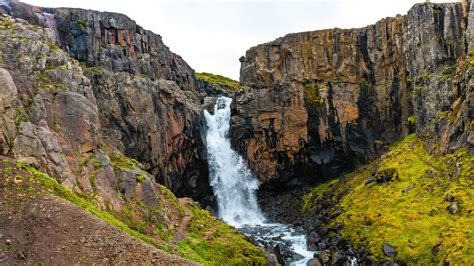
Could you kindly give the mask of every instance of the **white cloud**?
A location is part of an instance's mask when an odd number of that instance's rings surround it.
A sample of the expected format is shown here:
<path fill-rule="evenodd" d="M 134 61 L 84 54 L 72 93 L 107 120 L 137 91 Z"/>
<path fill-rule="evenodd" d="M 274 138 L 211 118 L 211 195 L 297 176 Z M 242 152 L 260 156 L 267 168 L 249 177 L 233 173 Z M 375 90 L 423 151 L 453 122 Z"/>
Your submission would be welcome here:
<path fill-rule="evenodd" d="M 270 41 L 287 33 L 337 27 L 344 28 L 362 27 L 371 24 L 385 17 L 400 14 L 405 14 L 412 5 L 418 1 L 412 0 L 375 0 L 319 1 L 301 0 L 297 1 L 235 0 L 204 1 L 194 0 L 161 0 L 157 1 L 147 0 L 124 1 L 74 0 L 25 0 L 24 2 L 36 5 L 54 7 L 62 6 L 75 7 L 123 13 L 135 20 L 144 27 L 162 35 L 164 42 L 171 50 L 180 55 L 198 72 L 210 72 L 225 75 L 238 80 L 240 64 L 238 58 L 243 55 L 247 49 L 261 43 Z"/>

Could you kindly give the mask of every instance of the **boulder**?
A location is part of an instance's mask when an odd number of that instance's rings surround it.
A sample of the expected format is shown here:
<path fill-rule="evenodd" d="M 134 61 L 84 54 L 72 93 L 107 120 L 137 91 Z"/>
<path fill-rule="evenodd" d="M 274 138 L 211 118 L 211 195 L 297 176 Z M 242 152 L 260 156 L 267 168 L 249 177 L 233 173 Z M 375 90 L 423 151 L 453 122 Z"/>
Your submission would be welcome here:
<path fill-rule="evenodd" d="M 0 154 L 5 155 L 10 151 L 13 141 L 16 135 L 15 117 L 16 109 L 16 105 L 17 89 L 13 80 L 10 74 L 6 69 L 0 68 L 0 117 L 1 121 L 0 132 Z"/>
<path fill-rule="evenodd" d="M 384 243 L 383 246 L 383 251 L 386 256 L 391 258 L 395 258 L 397 254 L 397 252 L 396 248 L 392 246 L 387 243 Z"/>
<path fill-rule="evenodd" d="M 448 212 L 451 214 L 455 214 L 457 213 L 459 208 L 457 203 L 454 203 L 450 205 L 447 208 Z"/>

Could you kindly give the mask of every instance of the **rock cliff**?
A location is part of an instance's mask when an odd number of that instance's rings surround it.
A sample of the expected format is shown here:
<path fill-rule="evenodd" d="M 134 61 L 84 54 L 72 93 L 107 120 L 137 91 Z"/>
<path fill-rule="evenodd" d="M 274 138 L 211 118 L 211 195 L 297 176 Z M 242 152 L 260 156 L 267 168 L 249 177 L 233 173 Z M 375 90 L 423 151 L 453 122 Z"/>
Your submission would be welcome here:
<path fill-rule="evenodd" d="M 74 127 L 71 131 L 82 146 L 78 151 L 85 152 L 93 151 L 102 144 L 106 144 L 137 160 L 162 183 L 181 196 L 186 195 L 205 200 L 206 196 L 212 194 L 207 179 L 207 165 L 205 155 L 205 148 L 201 134 L 203 123 L 203 114 L 200 106 L 201 101 L 193 71 L 180 56 L 171 52 L 164 44 L 160 36 L 142 28 L 129 18 L 121 14 L 88 10 L 63 8 L 53 9 L 34 7 L 15 1 L 6 1 L 2 6 L 6 13 L 46 28 L 49 38 L 45 43 L 51 47 L 60 48 L 68 53 L 53 52 L 62 56 L 51 63 L 51 56 L 40 50 L 33 55 L 40 64 L 39 69 L 35 66 L 28 70 L 33 75 L 25 76 L 25 69 L 19 69 L 19 75 L 13 75 L 16 83 L 27 83 L 19 89 L 26 98 L 37 98 L 33 88 L 40 86 L 39 78 L 50 79 L 68 89 L 83 86 L 79 89 L 85 98 L 78 102 L 71 100 L 75 95 L 61 95 L 55 103 L 64 105 L 56 110 L 65 126 Z M 80 66 L 76 65 L 72 71 L 65 65 L 67 55 L 80 62 Z M 7 69 L 12 72 L 18 67 L 7 65 Z M 15 54 L 12 50 L 4 54 Z M 30 54 L 26 60 L 32 61 Z M 32 108 L 37 108 L 34 100 Z M 49 127 L 53 121 L 49 119 Z M 32 112 L 36 117 L 38 112 Z"/>
<path fill-rule="evenodd" d="M 72 264 L 103 259 L 105 263 L 117 263 L 123 252 L 125 261 L 130 261 L 135 249 L 138 264 L 147 262 L 189 264 L 201 263 L 248 264 L 264 264 L 267 260 L 264 251 L 254 245 L 240 233 L 200 208 L 188 198 L 178 199 L 165 185 L 181 195 L 190 195 L 203 200 L 212 194 L 207 179 L 207 164 L 203 155 L 204 147 L 201 136 L 202 118 L 201 100 L 192 69 L 180 58 L 163 45 L 159 36 L 143 30 L 124 15 L 77 9 L 43 9 L 14 1 L 0 1 L 0 207 L 0 239 L 6 238 L 7 247 L 0 252 L 0 262 L 21 264 L 45 261 Z M 44 238 L 35 238 L 40 231 L 52 238 L 44 250 Z M 54 251 L 73 247 L 69 257 L 60 256 Z M 51 225 L 60 224 L 64 235 L 51 233 Z M 97 218 L 103 221 L 98 226 L 86 229 L 80 228 L 96 222 Z M 190 260 L 165 255 L 156 249 L 164 250 Z M 11 223 L 11 217 L 21 217 L 22 221 L 16 226 Z M 77 218 L 67 216 L 81 208 Z M 132 249 L 126 249 L 137 241 L 141 244 Z M 32 223 L 39 232 L 29 232 Z M 64 221 L 75 229 L 63 228 Z M 65 200 L 73 204 L 55 204 Z M 125 238 L 123 244 L 116 240 L 121 237 Z M 102 251 L 90 250 L 92 245 Z M 121 246 L 110 248 L 110 243 Z M 89 232 L 98 235 L 91 238 Z M 97 217 L 92 219 L 87 212 Z"/>
<path fill-rule="evenodd" d="M 473 151 L 474 137 L 472 130 L 472 86 L 474 6 L 459 3 L 441 4 L 416 4 L 407 15 L 384 19 L 373 25 L 357 29 L 334 29 L 290 34 L 270 42 L 251 48 L 241 60 L 241 83 L 252 88 L 237 92 L 233 111 L 232 136 L 234 146 L 245 155 L 252 169 L 264 184 L 296 184 L 302 181 L 314 182 L 351 169 L 356 165 L 373 159 L 383 151 L 385 146 L 414 131 L 425 140 L 431 148 L 443 153 L 455 151 L 464 146 Z"/>

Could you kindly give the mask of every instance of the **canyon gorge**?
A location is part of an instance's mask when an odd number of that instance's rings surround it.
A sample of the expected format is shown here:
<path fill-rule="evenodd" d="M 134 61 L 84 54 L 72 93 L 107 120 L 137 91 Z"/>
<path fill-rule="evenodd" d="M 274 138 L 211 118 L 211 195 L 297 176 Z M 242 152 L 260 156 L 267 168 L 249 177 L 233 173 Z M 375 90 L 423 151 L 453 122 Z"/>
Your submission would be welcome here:
<path fill-rule="evenodd" d="M 471 264 L 474 260 L 474 122 L 474 3 L 417 3 L 404 15 L 386 18 L 364 28 L 320 30 L 290 34 L 251 48 L 240 59 L 240 82 L 210 73 L 197 73 L 178 55 L 165 45 L 160 35 L 144 29 L 126 15 L 73 8 L 42 8 L 11 0 L 0 0 L 0 153 L 0 264 L 38 264 L 278 265 L 294 263 L 302 251 L 291 248 L 295 241 L 303 242 L 307 265 L 342 265 Z M 275 226 L 244 228 L 241 220 Z M 272 230 L 285 230 L 291 233 L 258 238 Z M 222 111 L 227 128 L 214 117 Z M 236 187 L 241 191 L 241 199 L 229 192 Z"/>

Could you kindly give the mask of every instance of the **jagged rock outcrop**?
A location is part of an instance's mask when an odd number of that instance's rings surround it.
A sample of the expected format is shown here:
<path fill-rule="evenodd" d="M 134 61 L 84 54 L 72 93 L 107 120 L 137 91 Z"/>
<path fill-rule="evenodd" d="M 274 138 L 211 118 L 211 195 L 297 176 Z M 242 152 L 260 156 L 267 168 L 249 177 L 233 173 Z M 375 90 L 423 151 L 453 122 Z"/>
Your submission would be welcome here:
<path fill-rule="evenodd" d="M 211 195 L 207 177 L 207 164 L 203 163 L 201 132 L 202 112 L 197 91 L 191 84 L 176 78 L 181 76 L 177 69 L 170 70 L 171 75 L 165 78 L 134 74 L 131 69 L 120 71 L 106 64 L 92 66 L 71 57 L 67 46 L 59 46 L 64 36 L 59 33 L 53 22 L 63 23 L 61 15 L 51 15 L 37 8 L 15 2 L 6 9 L 2 0 L 0 9 L 21 17 L 0 14 L 0 177 L 1 197 L 0 218 L 6 227 L 0 229 L 0 238 L 8 237 L 8 247 L 0 252 L 0 261 L 26 263 L 28 254 L 38 262 L 45 256 L 52 263 L 76 263 L 77 257 L 64 259 L 48 251 L 65 249 L 61 238 L 73 239 L 81 237 L 81 243 L 75 243 L 71 254 L 89 254 L 90 242 L 86 230 L 69 230 L 58 240 L 58 234 L 50 234 L 51 226 L 38 228 L 53 238 L 46 249 L 35 249 L 34 253 L 27 248 L 41 246 L 44 239 L 24 239 L 30 229 L 24 223 L 17 227 L 11 223 L 12 212 L 20 216 L 27 216 L 39 224 L 61 222 L 69 210 L 67 205 L 55 206 L 54 202 L 59 197 L 92 214 L 110 224 L 95 232 L 97 238 L 110 239 L 100 236 L 113 230 L 128 234 L 122 246 L 111 249 L 96 243 L 98 248 L 111 252 L 109 262 L 119 260 L 121 251 L 138 238 L 148 244 L 171 253 L 203 263 L 265 264 L 266 258 L 263 250 L 255 246 L 240 233 L 203 210 L 190 199 L 179 199 L 158 180 L 182 194 L 202 197 Z M 158 254 L 143 256 L 143 248 L 137 247 L 138 262 L 192 264 L 188 261 Z M 32 207 L 40 203 L 40 213 L 52 213 L 47 217 L 14 209 L 14 202 L 27 199 Z M 90 258 L 83 258 L 79 261 L 97 261 L 103 252 L 92 254 Z M 172 54 L 167 48 L 154 47 L 154 52 L 165 49 L 163 59 Z M 73 10 L 81 14 L 102 14 L 94 11 Z M 37 18 L 21 15 L 22 11 L 31 11 Z M 179 64 L 179 57 L 173 57 L 170 64 Z M 107 44 L 104 49 L 118 47 Z M 113 234 L 114 241 L 121 234 Z M 30 24 L 25 19 L 40 23 Z M 16 4 L 25 9 L 16 10 Z M 123 154 L 135 157 L 138 161 Z M 165 63 L 159 67 L 167 68 Z"/>
<path fill-rule="evenodd" d="M 471 86 L 472 66 L 472 39 L 474 6 L 459 3 L 441 4 L 416 4 L 406 15 L 383 19 L 375 24 L 359 29 L 334 29 L 290 34 L 271 42 L 251 48 L 241 60 L 241 83 L 253 88 L 237 92 L 233 112 L 232 135 L 234 146 L 244 153 L 252 169 L 264 183 L 298 182 L 305 179 L 314 182 L 320 178 L 332 176 L 374 158 L 384 150 L 384 145 L 389 144 L 415 130 L 433 147 L 437 146 L 442 153 L 465 147 L 473 150 L 472 115 L 472 90 Z"/>
<path fill-rule="evenodd" d="M 202 97 L 197 86 L 193 71 L 181 57 L 171 52 L 164 44 L 160 36 L 142 28 L 125 15 L 113 13 L 79 9 L 60 8 L 56 9 L 35 7 L 15 1 L 4 1 L 2 4 L 4 12 L 49 29 L 49 46 L 63 49 L 73 58 L 79 61 L 84 73 L 76 74 L 77 70 L 66 74 L 61 68 L 65 62 L 54 62 L 52 66 L 47 65 L 46 69 L 41 78 L 52 78 L 63 87 L 69 90 L 78 90 L 86 99 L 79 99 L 69 92 L 60 94 L 55 100 L 58 105 L 56 109 L 58 123 L 65 122 L 60 127 L 73 127 L 68 129 L 81 146 L 81 153 L 95 150 L 99 145 L 104 143 L 141 162 L 147 171 L 151 172 L 156 178 L 181 196 L 186 195 L 205 201 L 205 197 L 212 194 L 207 179 L 207 164 L 205 156 L 205 145 L 202 138 L 203 114 L 200 106 Z M 49 55 L 38 54 L 37 57 L 45 57 L 48 61 Z M 14 78 L 16 83 L 22 82 L 20 78 Z M 38 116 L 38 112 L 30 112 L 34 116 Z M 73 82 L 68 81 L 71 74 Z M 31 92 L 29 96 L 36 97 Z M 86 90 L 80 86 L 87 86 Z"/>

